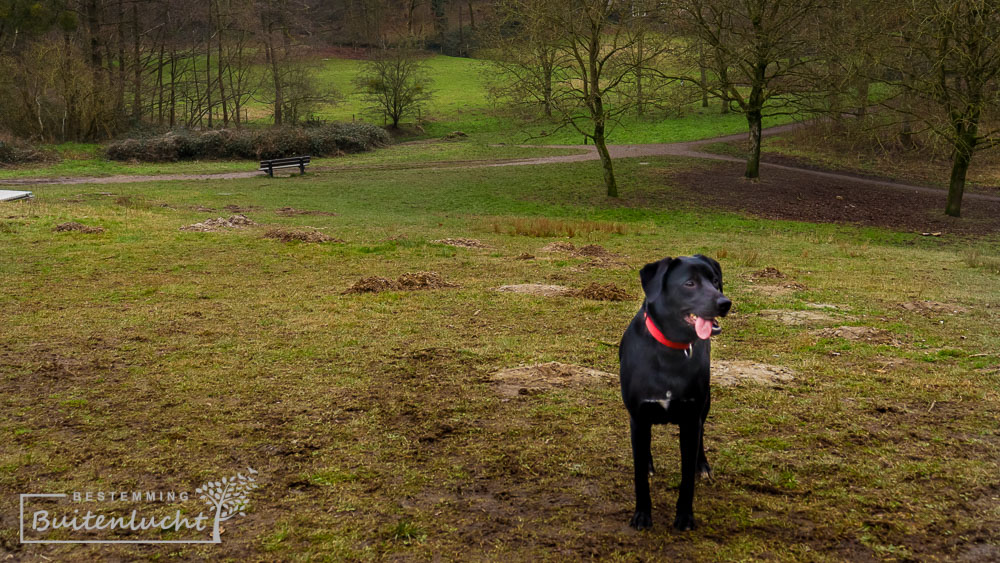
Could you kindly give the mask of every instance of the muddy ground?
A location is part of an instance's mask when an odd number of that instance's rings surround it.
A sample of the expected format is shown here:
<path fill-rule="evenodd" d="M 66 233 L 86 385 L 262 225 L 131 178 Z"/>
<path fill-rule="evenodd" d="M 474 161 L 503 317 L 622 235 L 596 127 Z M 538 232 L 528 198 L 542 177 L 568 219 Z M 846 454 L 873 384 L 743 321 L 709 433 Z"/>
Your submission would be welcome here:
<path fill-rule="evenodd" d="M 1000 233 L 1000 201 L 982 201 L 965 198 L 962 218 L 947 217 L 943 212 L 945 203 L 944 192 L 930 193 L 874 186 L 863 183 L 819 176 L 805 172 L 763 167 L 760 179 L 751 181 L 743 178 L 744 163 L 722 162 L 683 171 L 664 173 L 665 181 L 679 189 L 683 200 L 694 205 L 749 213 L 762 218 L 828 223 L 843 223 L 887 228 L 911 232 L 939 232 L 943 234 L 984 235 Z"/>

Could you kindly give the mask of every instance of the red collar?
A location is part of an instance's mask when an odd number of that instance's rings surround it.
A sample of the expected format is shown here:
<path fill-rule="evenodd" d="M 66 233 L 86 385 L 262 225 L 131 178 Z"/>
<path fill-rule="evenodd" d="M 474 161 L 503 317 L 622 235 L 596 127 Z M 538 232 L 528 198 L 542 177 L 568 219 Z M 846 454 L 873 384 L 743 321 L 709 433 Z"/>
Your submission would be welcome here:
<path fill-rule="evenodd" d="M 644 310 L 645 325 L 649 333 L 660 343 L 670 348 L 678 350 L 690 351 L 692 349 L 693 343 L 680 343 L 669 340 L 664 335 L 658 328 L 648 314 Z"/>

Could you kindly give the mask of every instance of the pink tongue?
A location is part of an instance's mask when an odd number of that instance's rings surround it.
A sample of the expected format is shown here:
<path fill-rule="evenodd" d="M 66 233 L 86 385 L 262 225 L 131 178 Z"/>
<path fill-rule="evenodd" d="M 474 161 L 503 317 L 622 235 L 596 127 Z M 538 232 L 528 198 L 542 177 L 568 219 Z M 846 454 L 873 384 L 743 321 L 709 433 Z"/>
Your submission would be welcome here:
<path fill-rule="evenodd" d="M 711 336 L 713 325 L 712 320 L 707 320 L 700 317 L 696 317 L 695 326 L 697 335 L 701 339 L 709 339 Z"/>

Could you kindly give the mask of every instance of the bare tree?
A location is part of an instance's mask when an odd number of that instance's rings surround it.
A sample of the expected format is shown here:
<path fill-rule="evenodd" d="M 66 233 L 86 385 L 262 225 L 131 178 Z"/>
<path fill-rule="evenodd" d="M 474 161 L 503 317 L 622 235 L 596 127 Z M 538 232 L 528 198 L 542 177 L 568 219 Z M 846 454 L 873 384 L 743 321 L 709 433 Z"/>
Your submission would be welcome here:
<path fill-rule="evenodd" d="M 887 81 L 899 94 L 926 103 L 920 104 L 887 101 L 886 105 L 916 122 L 946 141 L 952 149 L 952 163 L 945 214 L 960 217 L 966 176 L 975 152 L 1000 145 L 1000 128 L 997 124 L 1000 117 L 1000 0 L 910 0 L 895 6 L 901 15 L 884 61 L 891 79 Z"/>
<path fill-rule="evenodd" d="M 707 47 L 705 55 L 714 59 L 715 79 L 704 83 L 709 93 L 735 105 L 747 118 L 749 134 L 749 147 L 745 174 L 747 178 L 759 178 L 761 132 L 763 116 L 794 113 L 792 105 L 799 95 L 809 91 L 811 81 L 805 80 L 805 73 L 813 63 L 807 30 L 822 6 L 818 0 L 676 0 L 676 7 L 683 16 L 683 22 L 695 39 L 700 39 Z M 700 77 L 689 75 L 683 77 L 694 83 L 701 83 Z"/>
<path fill-rule="evenodd" d="M 542 14 L 563 38 L 568 60 L 560 70 L 560 78 L 556 83 L 553 102 L 564 123 L 571 126 L 594 143 L 601 160 L 607 196 L 619 197 L 611 159 L 606 142 L 608 127 L 635 107 L 636 96 L 621 94 L 635 90 L 635 80 L 643 67 L 653 72 L 663 49 L 655 46 L 651 34 L 647 35 L 647 27 L 658 3 L 614 0 L 559 0 L 553 9 Z"/>
<path fill-rule="evenodd" d="M 560 78 L 558 74 L 569 61 L 570 53 L 565 47 L 563 37 L 555 23 L 555 14 L 549 12 L 558 6 L 547 0 L 501 0 L 494 5 L 494 15 L 488 35 L 489 48 L 483 53 L 493 64 L 487 67 L 487 84 L 492 97 L 518 105 L 541 106 L 544 115 L 551 117 L 553 113 L 554 84 Z"/>
<path fill-rule="evenodd" d="M 425 68 L 414 50 L 408 47 L 392 47 L 382 46 L 362 68 L 355 79 L 368 112 L 382 117 L 387 121 L 391 121 L 392 128 L 398 128 L 401 119 L 407 116 L 419 115 L 425 103 L 431 99 L 430 81 Z"/>

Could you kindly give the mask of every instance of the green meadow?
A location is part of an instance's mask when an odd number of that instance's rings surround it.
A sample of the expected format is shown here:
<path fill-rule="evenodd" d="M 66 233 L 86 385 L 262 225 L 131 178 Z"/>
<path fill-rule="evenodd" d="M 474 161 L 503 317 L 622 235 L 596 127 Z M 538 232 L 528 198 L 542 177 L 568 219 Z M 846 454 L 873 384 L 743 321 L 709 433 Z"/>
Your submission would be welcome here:
<path fill-rule="evenodd" d="M 656 158 L 618 161 L 622 199 L 603 198 L 598 162 L 502 168 L 345 168 L 283 178 L 37 187 L 34 201 L 3 204 L 0 222 L 0 355 L 0 437 L 0 548 L 18 557 L 73 561 L 100 559 L 314 561 L 407 559 L 620 560 L 935 560 L 994 553 L 1000 523 L 996 484 L 1000 375 L 997 337 L 1000 241 L 989 237 L 928 237 L 876 228 L 770 220 L 701 207 L 683 197 L 671 174 L 712 170 L 699 161 Z M 655 429 L 654 530 L 638 534 L 627 527 L 633 501 L 627 417 L 617 390 L 617 341 L 642 300 L 636 269 L 656 258 L 701 252 L 719 259 L 734 307 L 713 347 L 716 368 L 767 367 L 792 377 L 770 384 L 715 385 L 705 441 L 716 479 L 698 484 L 695 501 L 698 530 L 680 535 L 669 529 L 680 471 L 675 428 Z M 18 493 L 102 490 L 187 490 L 250 466 L 260 473 L 244 516 L 225 522 L 221 545 L 20 545 L 15 521 Z M 498 370 L 553 361 L 600 370 L 610 375 L 508 392 Z M 582 289 L 593 283 L 612 284 L 629 296 L 624 302 L 504 293 L 497 287 L 528 282 Z M 446 287 L 345 294 L 358 280 L 434 271 Z M 258 225 L 215 232 L 183 232 L 180 227 L 241 211 Z M 266 237 L 277 228 L 327 234 L 334 243 L 283 242 Z M 601 246 L 606 261 L 550 246 L 554 242 Z M 106 229 L 96 234 L 53 230 L 68 220 Z M 480 246 L 460 249 L 439 240 L 473 238 Z"/>

